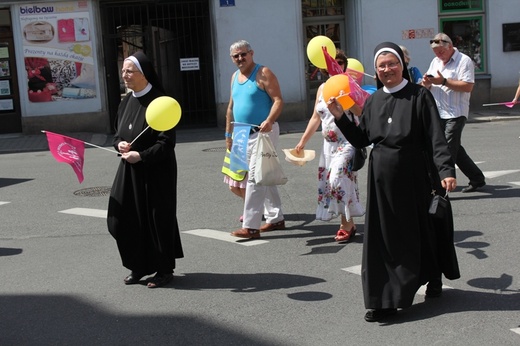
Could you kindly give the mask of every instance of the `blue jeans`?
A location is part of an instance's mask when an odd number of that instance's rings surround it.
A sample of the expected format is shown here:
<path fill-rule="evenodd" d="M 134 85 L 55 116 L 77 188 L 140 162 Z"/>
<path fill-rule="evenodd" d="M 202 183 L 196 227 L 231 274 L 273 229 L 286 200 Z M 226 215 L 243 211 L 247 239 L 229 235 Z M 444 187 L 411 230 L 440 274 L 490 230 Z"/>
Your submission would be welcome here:
<path fill-rule="evenodd" d="M 461 144 L 462 131 L 465 125 L 467 118 L 461 115 L 460 117 L 451 119 L 441 119 L 441 122 L 444 128 L 446 139 L 453 159 L 456 164 L 464 175 L 468 176 L 470 185 L 479 185 L 485 182 L 485 177 L 483 173 L 473 161 L 466 152 L 464 148 Z"/>

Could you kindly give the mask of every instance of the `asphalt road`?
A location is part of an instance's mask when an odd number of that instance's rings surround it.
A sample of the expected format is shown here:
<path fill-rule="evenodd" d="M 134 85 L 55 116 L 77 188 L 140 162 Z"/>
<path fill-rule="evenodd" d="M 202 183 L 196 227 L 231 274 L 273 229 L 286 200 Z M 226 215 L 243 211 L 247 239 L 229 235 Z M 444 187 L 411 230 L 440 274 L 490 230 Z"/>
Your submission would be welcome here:
<path fill-rule="evenodd" d="M 455 243 L 463 278 L 453 281 L 444 280 L 446 287 L 441 299 L 427 299 L 419 292 L 412 307 L 402 311 L 385 323 L 368 323 L 363 320 L 364 310 L 359 272 L 363 233 L 363 218 L 356 218 L 359 232 L 350 244 L 336 244 L 333 239 L 339 224 L 314 221 L 317 158 L 301 168 L 282 161 L 289 182 L 280 188 L 288 230 L 263 234 L 259 241 L 240 241 L 227 234 L 240 227 L 241 201 L 226 189 L 220 169 L 224 155 L 222 131 L 188 132 L 180 135 L 176 151 L 179 170 L 178 193 L 178 216 L 186 257 L 178 261 L 174 282 L 166 287 L 152 290 L 143 285 L 125 286 L 122 280 L 128 271 L 122 267 L 115 243 L 106 230 L 107 191 L 115 174 L 118 158 L 106 151 L 93 148 L 85 150 L 85 182 L 79 184 L 70 166 L 56 162 L 48 150 L 0 154 L 0 345 L 362 345 L 520 345 L 519 223 L 520 215 L 520 120 L 467 124 L 462 144 L 486 174 L 488 184 L 479 192 L 463 195 L 459 190 L 468 183 L 466 177 L 458 176 L 459 188 L 451 194 L 455 217 Z M 279 149 L 294 147 L 302 133 L 294 132 L 281 135 Z M 308 149 L 321 150 L 321 136 L 317 132 L 307 145 Z M 366 170 L 359 173 L 361 196 L 366 196 Z"/>

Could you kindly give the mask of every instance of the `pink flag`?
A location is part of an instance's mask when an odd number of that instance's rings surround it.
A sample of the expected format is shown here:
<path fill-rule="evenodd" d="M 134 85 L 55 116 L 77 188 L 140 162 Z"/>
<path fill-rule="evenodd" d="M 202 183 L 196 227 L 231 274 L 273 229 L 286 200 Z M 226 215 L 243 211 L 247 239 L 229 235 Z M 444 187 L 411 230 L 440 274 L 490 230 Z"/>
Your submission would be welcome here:
<path fill-rule="evenodd" d="M 348 94 L 354 101 L 358 106 L 363 107 L 366 100 L 370 95 L 367 91 L 363 90 L 357 83 L 354 78 L 350 75 L 349 71 L 354 71 L 347 68 L 347 72 L 343 72 L 341 66 L 337 63 L 335 59 L 331 57 L 325 47 L 322 47 L 327 67 L 327 70 L 330 76 L 341 74 L 346 74 L 349 78 L 349 83 L 350 91 Z"/>
<path fill-rule="evenodd" d="M 329 74 L 331 76 L 344 73 L 342 68 L 337 62 L 334 58 L 331 57 L 327 50 L 325 46 L 322 47 L 322 48 L 327 68 L 327 71 Z"/>
<path fill-rule="evenodd" d="M 68 137 L 63 135 L 45 131 L 47 137 L 49 148 L 55 159 L 59 162 L 68 163 L 75 172 L 80 183 L 84 180 L 83 172 L 84 156 L 84 142 L 73 138 Z"/>

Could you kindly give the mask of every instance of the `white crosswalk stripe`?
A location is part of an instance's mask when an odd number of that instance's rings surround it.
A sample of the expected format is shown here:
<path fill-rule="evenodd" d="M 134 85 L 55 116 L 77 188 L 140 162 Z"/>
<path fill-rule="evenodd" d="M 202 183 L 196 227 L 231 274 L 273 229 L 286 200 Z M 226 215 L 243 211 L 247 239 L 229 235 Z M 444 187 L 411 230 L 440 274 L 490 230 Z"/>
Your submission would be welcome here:
<path fill-rule="evenodd" d="M 0 201 L 0 205 L 8 204 L 11 202 L 8 202 Z"/>
<path fill-rule="evenodd" d="M 516 173 L 520 172 L 520 170 L 503 170 L 499 171 L 489 171 L 483 172 L 486 178 L 490 179 L 505 175 L 509 174 Z"/>
<path fill-rule="evenodd" d="M 243 239 L 231 236 L 229 232 L 224 232 L 216 230 L 208 229 L 195 229 L 193 230 L 185 231 L 181 233 L 183 233 L 203 237 L 234 243 L 245 246 L 253 246 L 268 243 L 268 241 L 260 239 L 248 240 L 250 239 Z M 103 218 L 107 218 L 107 210 L 94 209 L 88 208 L 73 208 L 65 210 L 59 211 L 61 213 L 73 215 L 92 217 Z"/>
<path fill-rule="evenodd" d="M 268 243 L 268 241 L 260 239 L 249 240 L 247 239 L 243 239 L 231 236 L 229 232 L 224 232 L 215 230 L 207 229 L 197 229 L 191 230 L 182 232 L 182 233 L 194 235 L 224 241 L 239 244 L 245 246 L 253 246 Z"/>
<path fill-rule="evenodd" d="M 93 217 L 102 218 L 107 218 L 107 210 L 94 209 L 90 208 L 73 208 L 65 210 L 59 211 L 61 213 L 76 215 Z"/>

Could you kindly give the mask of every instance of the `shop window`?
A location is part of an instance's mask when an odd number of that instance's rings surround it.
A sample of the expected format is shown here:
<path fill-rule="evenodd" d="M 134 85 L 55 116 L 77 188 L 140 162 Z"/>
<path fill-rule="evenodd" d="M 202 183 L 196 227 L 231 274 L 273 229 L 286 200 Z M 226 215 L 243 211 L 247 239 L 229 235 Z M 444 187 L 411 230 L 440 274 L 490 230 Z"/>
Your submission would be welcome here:
<path fill-rule="evenodd" d="M 448 35 L 452 40 L 455 47 L 461 52 L 469 56 L 473 60 L 475 67 L 475 72 L 485 72 L 485 56 L 483 48 L 483 16 L 477 16 L 473 17 L 469 17 L 445 18 L 441 19 L 441 25 L 442 31 Z"/>
<path fill-rule="evenodd" d="M 469 56 L 474 62 L 476 73 L 486 73 L 485 36 L 485 17 L 483 0 L 467 0 L 463 1 L 457 0 L 439 0 L 439 15 L 440 13 L 439 23 L 440 31 L 446 33 L 452 40 L 454 46 L 461 52 Z"/>

